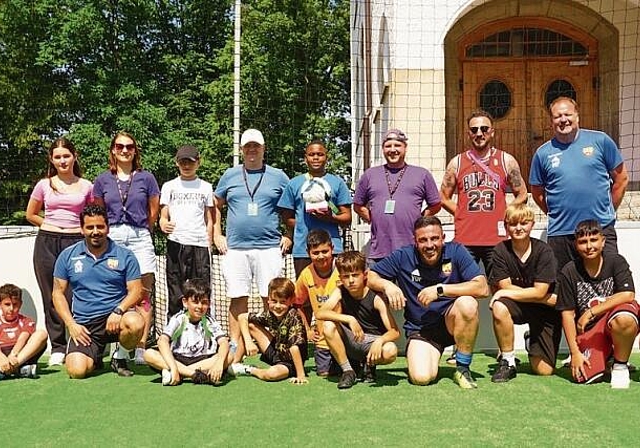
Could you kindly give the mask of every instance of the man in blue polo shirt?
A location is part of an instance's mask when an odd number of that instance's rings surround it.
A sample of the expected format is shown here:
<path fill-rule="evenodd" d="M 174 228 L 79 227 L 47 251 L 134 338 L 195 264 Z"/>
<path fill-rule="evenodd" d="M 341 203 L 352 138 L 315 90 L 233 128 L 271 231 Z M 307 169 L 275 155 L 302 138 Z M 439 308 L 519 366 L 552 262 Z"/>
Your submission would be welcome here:
<path fill-rule="evenodd" d="M 470 371 L 471 360 L 479 323 L 477 298 L 487 296 L 489 291 L 486 278 L 473 258 L 464 246 L 455 242 L 446 243 L 440 219 L 432 216 L 418 218 L 414 226 L 414 244 L 396 250 L 373 266 L 368 274 L 368 286 L 375 291 L 382 292 L 387 296 L 393 309 L 404 309 L 407 344 L 406 354 L 410 381 L 417 385 L 427 385 L 437 377 L 439 360 L 445 347 L 456 344 L 457 350 L 454 381 L 463 389 L 477 388 Z"/>
<path fill-rule="evenodd" d="M 144 330 L 144 319 L 132 308 L 141 298 L 142 287 L 140 269 L 133 252 L 116 244 L 107 237 L 109 228 L 106 211 L 103 207 L 92 204 L 85 207 L 80 216 L 81 228 L 85 239 L 64 250 L 57 259 L 54 270 L 53 302 L 56 310 L 67 327 L 70 337 L 65 360 L 67 371 L 71 378 L 78 379 L 84 378 L 94 370 L 102 367 L 102 354 L 107 343 L 120 342 L 120 348 L 113 354 L 110 368 L 120 376 L 132 376 L 133 372 L 127 368 L 128 351 L 134 349 Z M 65 291 L 70 285 L 72 290 L 72 311 L 65 297 Z"/>

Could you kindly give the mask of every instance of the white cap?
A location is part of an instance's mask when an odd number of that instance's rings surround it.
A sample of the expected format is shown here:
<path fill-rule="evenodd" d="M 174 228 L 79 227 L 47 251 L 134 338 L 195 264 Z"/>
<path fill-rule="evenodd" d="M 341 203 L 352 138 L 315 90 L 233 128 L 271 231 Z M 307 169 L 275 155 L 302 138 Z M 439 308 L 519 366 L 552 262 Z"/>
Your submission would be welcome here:
<path fill-rule="evenodd" d="M 264 139 L 262 134 L 259 130 L 253 129 L 246 129 L 242 135 L 240 145 L 242 147 L 248 143 L 253 142 L 257 143 L 260 145 L 264 145 Z"/>

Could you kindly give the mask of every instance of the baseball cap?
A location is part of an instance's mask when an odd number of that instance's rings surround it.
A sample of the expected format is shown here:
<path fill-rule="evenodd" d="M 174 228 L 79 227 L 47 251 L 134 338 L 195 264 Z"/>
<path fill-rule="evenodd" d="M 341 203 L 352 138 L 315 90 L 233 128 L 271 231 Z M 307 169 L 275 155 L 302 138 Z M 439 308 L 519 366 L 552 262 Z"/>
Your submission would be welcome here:
<path fill-rule="evenodd" d="M 382 143 L 384 143 L 388 140 L 395 140 L 406 143 L 408 139 L 407 135 L 401 130 L 396 128 L 394 129 L 390 129 L 385 133 L 383 138 Z"/>
<path fill-rule="evenodd" d="M 255 129 L 246 129 L 242 135 L 241 138 L 240 146 L 243 146 L 248 143 L 253 142 L 257 143 L 260 145 L 264 145 L 264 139 L 262 134 L 259 130 Z"/>
<path fill-rule="evenodd" d="M 199 152 L 195 146 L 189 145 L 184 145 L 179 148 L 176 154 L 176 160 L 180 160 L 187 159 L 191 160 L 195 162 L 199 159 Z"/>

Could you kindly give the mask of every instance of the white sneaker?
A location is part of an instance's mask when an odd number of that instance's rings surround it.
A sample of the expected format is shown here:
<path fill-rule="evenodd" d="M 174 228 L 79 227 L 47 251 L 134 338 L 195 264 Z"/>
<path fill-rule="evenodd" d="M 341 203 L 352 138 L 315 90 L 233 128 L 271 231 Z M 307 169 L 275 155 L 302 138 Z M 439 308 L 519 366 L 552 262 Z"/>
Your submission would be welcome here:
<path fill-rule="evenodd" d="M 18 376 L 22 378 L 36 378 L 37 368 L 38 367 L 34 364 L 29 364 L 31 365 L 24 365 L 19 369 Z"/>
<path fill-rule="evenodd" d="M 611 372 L 611 380 L 610 384 L 612 389 L 628 389 L 630 385 L 630 381 L 629 370 L 627 366 L 620 368 L 613 368 Z"/>
<path fill-rule="evenodd" d="M 235 376 L 250 375 L 250 372 L 251 366 L 246 365 L 241 363 L 232 363 L 228 368 L 227 370 L 230 375 Z"/>
<path fill-rule="evenodd" d="M 141 347 L 136 347 L 135 350 L 134 359 L 134 363 L 137 365 L 146 365 L 146 363 L 144 359 L 144 355 L 145 349 Z"/>
<path fill-rule="evenodd" d="M 161 373 L 162 381 L 162 385 L 165 386 L 169 386 L 171 383 L 172 379 L 172 375 L 171 371 L 167 369 L 163 369 Z"/>
<path fill-rule="evenodd" d="M 565 359 L 561 361 L 561 365 L 566 368 L 570 367 L 571 363 L 571 355 L 569 354 Z"/>
<path fill-rule="evenodd" d="M 48 365 L 49 367 L 56 366 L 60 366 L 64 364 L 65 356 L 65 354 L 61 352 L 55 352 L 53 353 L 52 353 L 49 359 Z"/>

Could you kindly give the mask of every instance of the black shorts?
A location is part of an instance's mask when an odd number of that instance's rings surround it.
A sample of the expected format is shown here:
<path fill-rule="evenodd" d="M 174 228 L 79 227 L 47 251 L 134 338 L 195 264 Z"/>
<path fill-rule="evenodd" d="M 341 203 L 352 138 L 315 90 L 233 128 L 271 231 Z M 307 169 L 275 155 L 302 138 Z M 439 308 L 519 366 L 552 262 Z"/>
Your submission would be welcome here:
<path fill-rule="evenodd" d="M 38 359 L 43 355 L 46 350 L 46 346 L 43 348 L 29 359 L 22 363 L 21 365 L 28 365 L 37 364 Z M 15 346 L 9 346 L 7 347 L 2 347 L 1 350 L 4 355 L 8 357 L 14 347 Z"/>
<path fill-rule="evenodd" d="M 528 324 L 530 333 L 529 348 L 529 356 L 533 356 L 540 357 L 551 366 L 555 366 L 557 356 L 562 334 L 562 330 L 561 313 L 553 308 L 542 304 L 517 302 L 507 298 L 501 298 L 497 300 L 506 306 L 510 314 L 514 324 Z"/>
<path fill-rule="evenodd" d="M 106 344 L 119 341 L 119 334 L 115 333 L 108 333 L 106 330 L 106 323 L 111 313 L 104 316 L 102 316 L 82 325 L 90 332 L 91 342 L 89 346 L 78 345 L 72 338 L 69 338 L 67 349 L 67 354 L 76 353 L 83 353 L 94 361 L 94 366 L 100 365 Z"/>
<path fill-rule="evenodd" d="M 284 365 L 288 370 L 288 377 L 296 377 L 296 371 L 295 366 L 292 360 L 286 360 L 281 358 L 274 346 L 273 341 L 272 341 L 267 348 L 267 350 L 261 355 L 260 360 L 272 366 L 275 365 Z M 304 362 L 307 351 L 307 347 L 305 343 L 304 345 L 299 345 L 300 352 Z"/>
<path fill-rule="evenodd" d="M 192 357 L 187 356 L 175 353 L 173 353 L 174 359 L 178 362 L 186 366 L 188 366 L 202 361 L 208 359 L 212 358 L 216 354 L 206 355 L 200 355 Z"/>
<path fill-rule="evenodd" d="M 442 354 L 445 348 L 452 345 L 455 345 L 455 341 L 453 335 L 451 335 L 447 329 L 444 317 L 434 325 L 428 326 L 415 331 L 408 331 L 406 335 L 407 337 L 407 343 L 406 348 L 407 350 L 412 340 L 420 340 L 428 343 L 433 346 Z"/>

